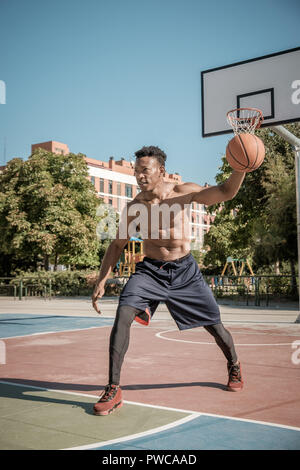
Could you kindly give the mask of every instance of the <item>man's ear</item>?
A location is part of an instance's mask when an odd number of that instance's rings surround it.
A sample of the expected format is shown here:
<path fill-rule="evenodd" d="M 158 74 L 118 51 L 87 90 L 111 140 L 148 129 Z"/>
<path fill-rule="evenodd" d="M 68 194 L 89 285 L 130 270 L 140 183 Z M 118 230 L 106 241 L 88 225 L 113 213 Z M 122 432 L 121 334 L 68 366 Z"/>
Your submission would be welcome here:
<path fill-rule="evenodd" d="M 163 177 L 165 176 L 166 170 L 165 172 L 165 168 L 162 164 L 160 167 L 160 171 Z"/>

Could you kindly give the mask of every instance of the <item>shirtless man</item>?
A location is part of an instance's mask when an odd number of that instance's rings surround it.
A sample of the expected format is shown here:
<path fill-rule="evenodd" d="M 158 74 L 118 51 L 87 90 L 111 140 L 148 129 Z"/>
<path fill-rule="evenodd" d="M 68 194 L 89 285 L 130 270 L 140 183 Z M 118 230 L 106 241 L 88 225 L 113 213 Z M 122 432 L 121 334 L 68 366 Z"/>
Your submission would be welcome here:
<path fill-rule="evenodd" d="M 185 216 L 186 209 L 193 201 L 208 206 L 234 198 L 244 179 L 245 173 L 233 171 L 231 175 L 223 184 L 204 188 L 194 183 L 175 184 L 164 181 L 166 155 L 159 147 L 149 146 L 136 152 L 135 175 L 141 192 L 126 207 L 121 219 L 116 237 L 106 251 L 92 298 L 93 307 L 101 315 L 97 302 L 104 294 L 106 281 L 117 262 L 130 237 L 139 229 L 144 241 L 144 260 L 136 265 L 136 271 L 130 278 L 120 294 L 119 303 L 113 328 L 111 332 L 109 352 L 109 376 L 108 383 L 98 402 L 94 406 L 94 415 L 107 415 L 122 405 L 122 392 L 120 386 L 120 376 L 121 368 L 129 343 L 130 327 L 134 320 L 147 325 L 161 300 L 165 303 L 180 330 L 203 326 L 214 338 L 227 360 L 228 376 L 227 390 L 238 391 L 243 388 L 240 364 L 238 360 L 230 332 L 224 328 L 220 318 L 220 312 L 211 290 L 205 282 L 195 260 L 190 252 L 190 240 L 185 228 L 189 225 Z M 169 208 L 169 226 L 165 226 L 164 216 L 160 217 L 159 210 Z"/>

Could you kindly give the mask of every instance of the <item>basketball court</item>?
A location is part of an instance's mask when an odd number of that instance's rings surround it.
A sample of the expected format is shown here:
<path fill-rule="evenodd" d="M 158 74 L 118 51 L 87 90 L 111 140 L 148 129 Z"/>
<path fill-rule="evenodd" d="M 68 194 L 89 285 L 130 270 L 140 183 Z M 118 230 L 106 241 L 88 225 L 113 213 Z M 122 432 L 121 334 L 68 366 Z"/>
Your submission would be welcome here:
<path fill-rule="evenodd" d="M 147 328 L 136 323 L 132 326 L 130 344 L 122 370 L 121 383 L 124 401 L 124 406 L 107 417 L 93 416 L 93 405 L 107 383 L 109 338 L 117 302 L 107 299 L 103 301 L 103 316 L 97 316 L 89 302 L 78 299 L 71 304 L 62 300 L 40 303 L 2 301 L 0 318 L 1 336 L 1 418 L 1 449 L 26 449 L 173 450 L 300 450 L 300 335 L 299 308 L 281 310 L 220 307 L 222 321 L 232 334 L 240 362 L 245 383 L 243 391 L 236 393 L 226 391 L 227 375 L 226 361 L 211 336 L 202 327 L 180 332 L 162 304 Z M 222 64 L 217 68 L 201 72 L 202 100 L 202 134 L 203 138 L 233 132 L 225 117 L 232 108 L 260 108 L 264 118 L 262 126 L 271 126 L 274 132 L 282 133 L 281 124 L 300 121 L 300 109 L 298 103 L 300 47 L 234 64 Z M 295 146 L 297 189 L 299 184 L 299 139 L 287 133 L 287 140 Z M 299 221 L 299 194 L 297 193 L 297 208 Z"/>
<path fill-rule="evenodd" d="M 1 394 L 1 449 L 38 449 L 161 450 L 202 450 L 217 449 L 268 450 L 273 449 L 300 450 L 300 361 L 293 344 L 300 339 L 300 325 L 296 323 L 297 309 L 256 309 L 221 307 L 223 323 L 232 333 L 241 362 L 245 385 L 243 392 L 234 393 L 224 390 L 227 380 L 226 361 L 210 335 L 202 328 L 179 332 L 163 304 L 159 308 L 148 327 L 134 323 L 131 330 L 131 342 L 124 364 L 121 383 L 125 405 L 107 417 L 93 416 L 93 405 L 107 382 L 109 337 L 117 302 L 110 299 L 103 301 L 103 316 L 96 316 L 87 300 L 57 301 L 3 301 L 0 316 L 1 339 L 5 346 L 6 357 L 1 366 L 0 386 Z"/>

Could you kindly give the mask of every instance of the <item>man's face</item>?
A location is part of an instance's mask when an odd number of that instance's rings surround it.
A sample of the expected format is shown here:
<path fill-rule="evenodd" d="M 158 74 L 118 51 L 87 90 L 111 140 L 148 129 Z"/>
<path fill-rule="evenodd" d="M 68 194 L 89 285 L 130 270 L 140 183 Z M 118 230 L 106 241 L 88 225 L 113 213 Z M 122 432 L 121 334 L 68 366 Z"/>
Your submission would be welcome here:
<path fill-rule="evenodd" d="M 145 156 L 147 157 L 142 157 L 137 159 L 135 165 L 135 175 L 139 186 L 142 191 L 149 191 L 154 189 L 160 181 L 162 181 L 164 173 L 164 168 L 159 162 L 157 158 L 153 157 L 149 157 Z"/>

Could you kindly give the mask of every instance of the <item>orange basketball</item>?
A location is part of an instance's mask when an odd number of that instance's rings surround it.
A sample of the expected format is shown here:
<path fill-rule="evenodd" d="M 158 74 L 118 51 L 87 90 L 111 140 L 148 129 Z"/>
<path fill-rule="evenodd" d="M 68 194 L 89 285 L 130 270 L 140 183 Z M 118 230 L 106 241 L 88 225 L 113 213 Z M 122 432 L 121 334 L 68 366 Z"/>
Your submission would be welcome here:
<path fill-rule="evenodd" d="M 241 172 L 251 172 L 257 169 L 263 162 L 265 155 L 265 148 L 262 140 L 253 134 L 244 133 L 244 134 L 237 135 L 229 141 L 226 150 L 226 158 L 230 166 L 235 170 Z"/>

